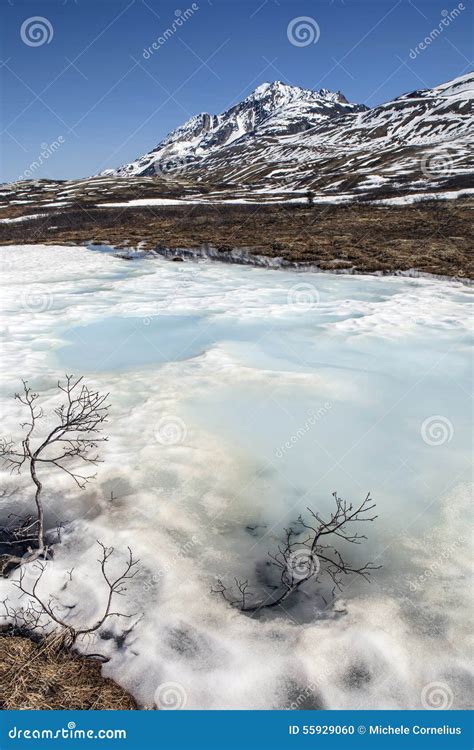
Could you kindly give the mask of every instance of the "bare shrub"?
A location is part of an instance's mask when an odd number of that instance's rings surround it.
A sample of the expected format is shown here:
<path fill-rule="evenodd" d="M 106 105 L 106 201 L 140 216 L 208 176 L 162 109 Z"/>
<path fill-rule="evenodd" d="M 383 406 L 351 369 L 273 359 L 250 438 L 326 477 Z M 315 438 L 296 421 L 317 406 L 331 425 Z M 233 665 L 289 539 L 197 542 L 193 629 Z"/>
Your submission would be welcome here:
<path fill-rule="evenodd" d="M 98 560 L 100 566 L 102 577 L 106 585 L 106 592 L 101 613 L 95 621 L 87 625 L 74 623 L 71 619 L 71 608 L 61 603 L 57 597 L 50 595 L 46 598 L 40 594 L 38 588 L 49 562 L 37 559 L 29 564 L 36 571 L 33 579 L 29 584 L 26 580 L 26 565 L 21 566 L 18 581 L 12 581 L 15 586 L 27 600 L 24 607 L 11 606 L 6 598 L 3 603 L 4 611 L 3 618 L 13 632 L 30 635 L 46 635 L 53 623 L 57 627 L 56 642 L 58 648 L 72 648 L 79 639 L 92 634 L 100 629 L 110 617 L 132 618 L 135 614 L 127 615 L 115 609 L 113 605 L 117 596 L 124 596 L 127 589 L 127 582 L 135 577 L 139 561 L 133 557 L 132 551 L 128 547 L 128 556 L 122 571 L 117 575 L 111 576 L 109 572 L 109 562 L 115 551 L 113 547 L 107 547 L 101 542 L 97 542 L 101 549 L 101 556 Z M 73 581 L 73 571 L 69 571 L 69 580 Z"/>
<path fill-rule="evenodd" d="M 25 432 L 20 444 L 6 438 L 0 438 L 0 456 L 13 472 L 20 473 L 26 466 L 35 487 L 34 501 L 36 508 L 35 518 L 20 519 L 16 527 L 7 531 L 14 538 L 4 543 L 17 547 L 21 545 L 32 553 L 29 559 L 46 558 L 48 552 L 45 542 L 43 487 L 41 479 L 41 467 L 55 468 L 66 473 L 82 490 L 97 474 L 78 469 L 79 465 L 94 466 L 99 463 L 98 445 L 109 438 L 101 434 L 108 415 L 109 406 L 107 402 L 108 396 L 93 390 L 83 383 L 83 378 L 66 375 L 64 384 L 59 381 L 57 386 L 63 400 L 53 411 L 55 423 L 43 438 L 40 432 L 45 415 L 43 409 L 38 403 L 39 394 L 30 389 L 27 381 L 23 381 L 23 391 L 14 396 L 27 410 L 27 420 L 20 425 Z M 7 564 L 20 564 L 25 558 L 10 554 L 7 558 Z"/>
<path fill-rule="evenodd" d="M 348 563 L 334 543 L 360 544 L 368 537 L 351 529 L 351 525 L 363 522 L 372 522 L 378 517 L 372 513 L 376 506 L 369 493 L 359 505 L 355 506 L 340 498 L 337 493 L 333 493 L 336 507 L 327 521 L 308 507 L 310 519 L 306 521 L 300 514 L 296 527 L 285 529 L 285 537 L 275 553 L 268 553 L 272 563 L 279 571 L 279 586 L 267 596 L 259 597 L 249 589 L 249 581 L 235 578 L 233 587 L 227 587 L 220 578 L 212 592 L 220 595 L 232 606 L 244 612 L 255 612 L 276 607 L 293 595 L 306 583 L 311 580 L 320 584 L 326 579 L 332 587 L 332 596 L 341 589 L 345 578 L 351 575 L 357 575 L 369 581 L 371 572 L 380 568 L 370 561 L 358 566 Z"/>

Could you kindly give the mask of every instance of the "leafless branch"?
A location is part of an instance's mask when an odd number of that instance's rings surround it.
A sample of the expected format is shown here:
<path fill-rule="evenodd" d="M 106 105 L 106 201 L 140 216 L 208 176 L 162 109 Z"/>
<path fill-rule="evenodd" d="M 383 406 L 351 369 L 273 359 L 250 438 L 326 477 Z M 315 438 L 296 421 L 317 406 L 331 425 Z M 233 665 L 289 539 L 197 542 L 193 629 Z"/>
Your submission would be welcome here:
<path fill-rule="evenodd" d="M 128 556 L 122 571 L 117 575 L 111 576 L 109 572 L 109 563 L 115 552 L 114 547 L 106 547 L 102 542 L 97 541 L 102 553 L 98 561 L 100 566 L 102 577 L 106 584 L 106 594 L 104 606 L 98 618 L 91 624 L 77 626 L 67 617 L 76 606 L 67 606 L 53 596 L 46 598 L 40 594 L 38 589 L 48 564 L 40 559 L 31 564 L 37 572 L 33 582 L 28 585 L 25 580 L 26 574 L 25 566 L 21 567 L 18 580 L 13 582 L 27 600 L 25 607 L 13 607 L 8 605 L 8 600 L 2 601 L 5 612 L 3 616 L 8 622 L 13 622 L 17 629 L 31 632 L 36 630 L 45 631 L 52 622 L 59 626 L 61 637 L 58 642 L 64 647 L 71 648 L 79 638 L 89 635 L 99 630 L 110 617 L 130 618 L 136 616 L 132 614 L 128 615 L 114 610 L 112 606 L 116 596 L 123 596 L 127 589 L 126 582 L 134 578 L 137 573 L 139 560 L 134 558 L 132 551 L 128 547 Z M 67 571 L 69 582 L 73 580 L 73 571 Z"/>
<path fill-rule="evenodd" d="M 25 464 L 28 466 L 31 478 L 35 486 L 36 519 L 31 526 L 35 534 L 34 547 L 30 544 L 32 556 L 47 558 L 47 548 L 45 544 L 44 511 L 42 496 L 43 486 L 38 474 L 39 466 L 46 465 L 60 470 L 68 476 L 82 489 L 96 477 L 96 473 L 78 471 L 78 463 L 95 466 L 100 462 L 98 446 L 109 439 L 101 433 L 107 420 L 109 407 L 107 394 L 102 394 L 91 389 L 83 383 L 83 378 L 66 375 L 64 382 L 58 381 L 57 386 L 63 401 L 53 411 L 56 424 L 49 431 L 45 437 L 37 438 L 44 415 L 42 407 L 37 404 L 39 395 L 30 388 L 27 381 L 23 381 L 23 391 L 14 396 L 26 408 L 27 420 L 20 425 L 25 433 L 19 445 L 9 438 L 0 438 L 0 457 L 12 472 L 20 472 Z M 22 558 L 12 556 L 10 562 L 21 562 Z"/>
<path fill-rule="evenodd" d="M 352 544 L 359 544 L 368 537 L 353 530 L 351 524 L 363 522 L 372 522 L 378 517 L 372 513 L 376 506 L 369 493 L 359 505 L 354 505 L 342 499 L 334 492 L 335 509 L 326 521 L 320 515 L 308 507 L 309 521 L 299 516 L 296 529 L 292 527 L 285 530 L 283 539 L 274 553 L 268 553 L 272 564 L 279 570 L 279 583 L 275 591 L 266 597 L 252 602 L 250 598 L 257 599 L 256 595 L 248 591 L 248 581 L 240 581 L 234 578 L 234 587 L 227 587 L 220 578 L 211 592 L 221 595 L 225 601 L 244 612 L 254 612 L 278 606 L 311 579 L 320 584 L 325 577 L 332 586 L 332 594 L 341 589 L 345 578 L 351 575 L 357 575 L 368 581 L 372 572 L 382 567 L 369 562 L 359 566 L 348 563 L 332 542 L 339 540 Z"/>

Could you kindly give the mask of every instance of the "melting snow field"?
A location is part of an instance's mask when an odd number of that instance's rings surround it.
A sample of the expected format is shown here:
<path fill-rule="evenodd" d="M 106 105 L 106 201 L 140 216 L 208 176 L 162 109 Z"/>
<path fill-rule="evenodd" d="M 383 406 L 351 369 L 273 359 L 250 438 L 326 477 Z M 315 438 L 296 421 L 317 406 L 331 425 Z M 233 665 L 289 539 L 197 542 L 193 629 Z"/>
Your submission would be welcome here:
<path fill-rule="evenodd" d="M 41 583 L 42 592 L 57 595 L 77 620 L 94 622 L 105 594 L 97 563 L 97 538 L 125 553 L 128 544 L 141 561 L 141 570 L 118 605 L 133 618 L 111 620 L 100 636 L 80 646 L 111 657 L 103 670 L 150 708 L 165 700 L 187 709 L 238 708 L 419 708 L 442 697 L 446 707 L 461 708 L 470 705 L 470 488 L 471 290 L 457 283 L 422 279 L 356 277 L 276 271 L 201 262 L 174 263 L 156 258 L 123 259 L 110 252 L 77 247 L 0 247 L 3 274 L 1 402 L 4 434 L 18 437 L 23 415 L 12 397 L 24 377 L 45 397 L 45 412 L 56 404 L 55 383 L 66 371 L 84 375 L 89 383 L 110 394 L 109 442 L 104 445 L 96 482 L 82 492 L 64 475 L 43 473 L 49 528 L 65 521 L 63 540 Z M 331 509 L 333 491 L 355 502 L 371 491 L 380 517 L 364 529 L 369 541 L 355 550 L 344 550 L 352 561 L 371 559 L 384 567 L 367 582 L 351 579 L 333 603 L 325 604 L 311 584 L 285 603 L 285 611 L 271 611 L 258 618 L 239 613 L 209 591 L 218 577 L 231 584 L 234 577 L 249 579 L 255 591 L 261 590 L 269 551 L 274 551 L 283 530 L 308 506 L 324 515 Z M 11 476 L 3 471 L 3 514 L 32 510 L 32 492 L 27 476 Z M 1 580 L 0 597 L 16 601 L 11 581 Z"/>

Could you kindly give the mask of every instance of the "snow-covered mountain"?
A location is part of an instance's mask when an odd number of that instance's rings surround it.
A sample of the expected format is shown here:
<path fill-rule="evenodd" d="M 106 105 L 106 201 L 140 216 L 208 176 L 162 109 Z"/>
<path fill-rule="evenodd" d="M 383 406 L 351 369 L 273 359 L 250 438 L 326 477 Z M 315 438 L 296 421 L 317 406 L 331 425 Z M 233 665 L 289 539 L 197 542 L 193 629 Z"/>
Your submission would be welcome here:
<path fill-rule="evenodd" d="M 384 197 L 423 192 L 454 191 L 465 188 L 472 175 L 472 166 L 469 160 L 472 143 L 474 76 L 470 73 L 431 89 L 416 90 L 370 109 L 363 105 L 349 103 L 341 92 L 312 91 L 278 82 L 261 84 L 250 96 L 219 115 L 204 113 L 195 116 L 171 133 L 154 149 L 131 163 L 114 170 L 107 170 L 106 175 L 133 176 L 161 175 L 174 180 L 185 177 L 188 185 L 194 183 L 197 191 L 204 186 L 220 193 L 232 193 L 240 196 L 279 193 L 297 195 L 309 190 L 315 192 L 315 198 L 323 200 Z"/>
<path fill-rule="evenodd" d="M 219 115 L 203 113 L 194 116 L 167 136 L 157 147 L 134 162 L 119 168 L 115 173 L 121 175 L 142 175 L 175 171 L 211 155 L 218 154 L 225 148 L 240 141 L 245 136 L 250 135 L 254 138 L 266 135 L 281 136 L 301 133 L 328 119 L 352 112 L 365 111 L 365 106 L 349 104 L 340 92 L 333 93 L 324 88 L 317 92 L 288 85 L 278 81 L 272 83 L 264 83 L 245 99 Z"/>

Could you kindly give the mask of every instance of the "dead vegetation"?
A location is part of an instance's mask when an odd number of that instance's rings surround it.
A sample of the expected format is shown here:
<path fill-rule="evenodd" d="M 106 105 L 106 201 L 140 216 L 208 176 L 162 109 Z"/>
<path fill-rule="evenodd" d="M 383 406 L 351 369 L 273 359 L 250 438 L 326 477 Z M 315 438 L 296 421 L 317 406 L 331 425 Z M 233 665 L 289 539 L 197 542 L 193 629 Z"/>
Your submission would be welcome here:
<path fill-rule="evenodd" d="M 13 585 L 21 592 L 21 598 L 25 603 L 20 606 L 12 606 L 6 598 L 3 602 L 4 613 L 3 617 L 15 632 L 49 634 L 51 625 L 57 629 L 57 637 L 59 646 L 70 650 L 76 643 L 99 631 L 109 618 L 133 618 L 136 614 L 126 614 L 113 608 L 117 597 L 124 596 L 127 590 L 127 582 L 133 579 L 138 571 L 138 560 L 134 559 L 132 551 L 128 547 L 128 556 L 120 572 L 111 573 L 109 564 L 115 553 L 114 547 L 106 547 L 103 543 L 97 542 L 102 552 L 98 561 L 105 586 L 104 602 L 100 614 L 90 623 L 78 623 L 71 619 L 71 611 L 76 606 L 66 606 L 56 596 L 40 593 L 40 584 L 49 563 L 37 559 L 19 567 L 19 576 L 17 580 L 12 580 Z M 68 579 L 62 588 L 62 592 L 66 590 L 74 580 L 73 569 L 68 574 Z M 104 657 L 100 657 L 104 661 L 108 660 Z"/>
<path fill-rule="evenodd" d="M 49 592 L 42 578 L 53 561 L 55 547 L 62 542 L 60 531 L 54 541 L 50 540 L 44 522 L 43 483 L 40 478 L 42 466 L 63 470 L 81 490 L 95 475 L 89 471 L 99 463 L 98 445 L 108 439 L 101 434 L 108 415 L 108 394 L 101 394 L 84 385 L 82 377 L 66 376 L 64 383 L 58 382 L 61 401 L 53 410 L 53 422 L 45 418 L 39 395 L 23 380 L 23 391 L 15 395 L 26 411 L 26 420 L 20 426 L 24 434 L 19 442 L 6 437 L 0 439 L 0 457 L 14 474 L 26 466 L 34 487 L 35 515 L 10 514 L 7 527 L 0 525 L 1 572 L 18 592 L 14 597 L 7 596 L 2 602 L 0 640 L 0 707 L 7 709 L 130 709 L 136 707 L 132 698 L 114 683 L 101 677 L 101 665 L 109 659 L 98 652 L 83 658 L 73 650 L 77 643 L 97 634 L 111 618 L 136 618 L 137 613 L 125 614 L 116 602 L 127 593 L 127 586 L 138 572 L 138 563 L 129 547 L 125 560 L 116 559 L 115 550 L 99 541 L 99 560 L 104 600 L 88 619 L 76 614 L 77 604 L 84 595 L 84 589 L 77 590 L 77 578 L 73 569 L 69 570 L 59 595 Z"/>
<path fill-rule="evenodd" d="M 0 461 L 13 473 L 19 474 L 25 466 L 34 485 L 35 519 L 16 517 L 16 524 L 7 528 L 0 526 L 0 538 L 2 547 L 12 547 L 21 554 L 0 555 L 1 569 L 5 572 L 12 566 L 48 557 L 48 548 L 45 541 L 43 487 L 40 470 L 45 467 L 54 468 L 67 474 L 80 489 L 84 489 L 87 483 L 95 478 L 95 474 L 77 468 L 77 464 L 96 467 L 100 460 L 98 452 L 99 445 L 109 439 L 101 434 L 108 415 L 109 405 L 107 401 L 109 394 L 101 394 L 91 389 L 83 382 L 83 378 L 66 375 L 63 383 L 58 382 L 57 387 L 62 401 L 53 411 L 54 424 L 44 435 L 42 428 L 45 415 L 43 408 L 38 404 L 39 395 L 24 380 L 22 392 L 15 394 L 15 399 L 25 407 L 26 420 L 20 426 L 24 433 L 20 441 L 0 436 Z"/>
<path fill-rule="evenodd" d="M 373 512 L 376 506 L 369 492 L 363 501 L 355 505 L 341 498 L 334 491 L 333 496 L 335 508 L 326 520 L 318 513 L 307 507 L 308 517 L 299 516 L 296 523 L 285 530 L 284 537 L 276 551 L 268 553 L 271 567 L 277 571 L 276 582 L 267 587 L 267 591 L 259 595 L 251 588 L 248 580 L 234 579 L 234 585 L 228 587 L 220 578 L 212 590 L 214 594 L 221 595 L 227 603 L 243 612 L 254 613 L 277 607 L 294 595 L 310 581 L 317 586 L 311 595 L 320 596 L 325 605 L 329 603 L 323 591 L 327 591 L 330 601 L 342 589 L 346 578 L 356 575 L 369 582 L 371 573 L 381 568 L 372 562 L 354 563 L 347 555 L 347 545 L 360 545 L 368 538 L 354 529 L 359 523 L 371 523 L 378 517 Z"/>
<path fill-rule="evenodd" d="M 19 577 L 11 582 L 21 593 L 20 603 L 12 605 L 7 598 L 3 602 L 2 629 L 0 633 L 0 709 L 90 709 L 129 710 L 137 707 L 133 698 L 113 681 L 102 676 L 100 667 L 109 659 L 98 653 L 82 656 L 75 651 L 76 643 L 99 631 L 109 618 L 134 618 L 112 608 L 115 598 L 125 596 L 127 582 L 134 578 L 138 561 L 134 560 L 131 550 L 122 570 L 112 576 L 108 569 L 108 564 L 115 551 L 99 543 L 102 552 L 99 562 L 106 591 L 102 610 L 91 623 L 77 623 L 70 617 L 76 606 L 65 606 L 56 596 L 40 593 L 38 588 L 48 564 L 38 559 L 19 569 Z M 74 580 L 73 571 L 69 571 L 69 578 L 60 590 L 65 591 Z M 27 583 L 27 569 L 33 579 Z"/>
<path fill-rule="evenodd" d="M 100 662 L 60 648 L 55 638 L 46 638 L 34 641 L 27 637 L 18 635 L 0 634 L 0 706 L 2 710 L 44 709 L 57 710 L 92 709 L 101 710 L 135 710 L 137 706 L 133 698 L 124 690 L 110 679 L 102 677 Z"/>
<path fill-rule="evenodd" d="M 474 278 L 474 263 L 472 255 L 472 199 L 421 202 L 406 206 L 373 205 L 363 202 L 341 205 L 262 204 L 234 205 L 220 203 L 133 207 L 98 207 L 100 201 L 128 201 L 138 197 L 144 198 L 163 197 L 162 188 L 150 182 L 137 184 L 122 181 L 106 195 L 75 195 L 69 204 L 32 220 L 0 224 L 0 244 L 64 244 L 99 243 L 133 247 L 139 245 L 149 250 L 159 247 L 175 249 L 237 249 L 297 264 L 312 263 L 324 270 L 352 270 L 360 272 L 391 272 L 415 269 L 421 272 L 464 278 Z M 42 211 L 40 202 L 21 208 L 23 214 Z M 2 212 L 2 216 L 20 216 L 19 206 L 13 205 Z"/>

